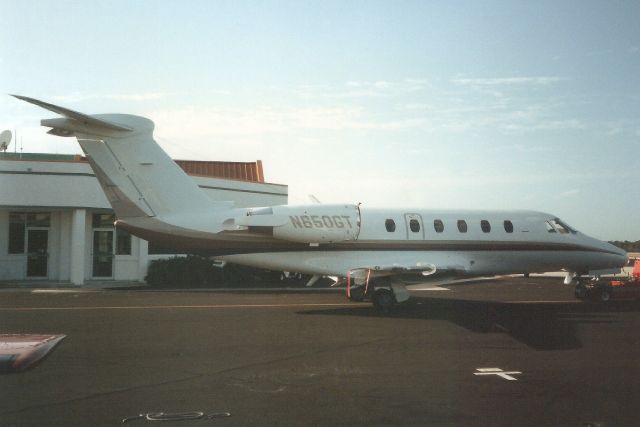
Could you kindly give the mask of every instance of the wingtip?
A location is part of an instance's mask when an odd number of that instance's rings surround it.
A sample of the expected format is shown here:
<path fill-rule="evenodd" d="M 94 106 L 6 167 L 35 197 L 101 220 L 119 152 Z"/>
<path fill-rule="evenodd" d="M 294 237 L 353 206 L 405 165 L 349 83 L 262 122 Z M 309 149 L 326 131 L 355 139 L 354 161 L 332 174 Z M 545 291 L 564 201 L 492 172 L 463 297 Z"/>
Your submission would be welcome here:
<path fill-rule="evenodd" d="M 34 98 L 32 98 L 20 95 L 14 94 L 8 94 L 11 96 L 17 99 L 29 102 Z"/>

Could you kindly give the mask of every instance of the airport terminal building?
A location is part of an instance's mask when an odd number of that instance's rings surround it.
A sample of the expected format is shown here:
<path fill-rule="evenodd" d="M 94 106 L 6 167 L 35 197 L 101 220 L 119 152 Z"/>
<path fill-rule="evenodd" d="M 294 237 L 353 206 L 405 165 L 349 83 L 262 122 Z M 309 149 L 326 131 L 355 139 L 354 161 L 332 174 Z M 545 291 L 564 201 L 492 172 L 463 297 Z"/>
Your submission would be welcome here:
<path fill-rule="evenodd" d="M 81 155 L 0 153 L 0 282 L 31 280 L 36 281 L 68 282 L 75 285 L 82 285 L 89 281 L 143 281 L 150 258 L 158 257 L 162 250 L 113 226 L 114 214 L 90 166 Z M 265 183 L 261 162 L 224 162 L 175 160 L 207 195 L 216 200 L 232 200 L 239 207 L 287 204 L 289 191 L 286 185 Z"/>

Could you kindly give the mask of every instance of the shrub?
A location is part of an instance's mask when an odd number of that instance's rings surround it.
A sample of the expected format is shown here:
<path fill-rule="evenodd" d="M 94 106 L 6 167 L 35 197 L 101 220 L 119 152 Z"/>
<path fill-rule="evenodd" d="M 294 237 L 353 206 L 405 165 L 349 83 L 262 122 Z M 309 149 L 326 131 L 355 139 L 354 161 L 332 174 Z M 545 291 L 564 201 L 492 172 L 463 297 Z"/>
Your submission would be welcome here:
<path fill-rule="evenodd" d="M 181 287 L 185 288 L 204 287 L 229 287 L 233 288 L 254 287 L 260 287 L 303 286 L 310 276 L 296 275 L 286 280 L 281 280 L 282 273 L 268 270 L 234 264 L 226 264 L 223 269 L 215 265 L 211 259 L 193 255 L 154 260 L 150 263 L 145 281 L 151 286 L 160 287 Z"/>
<path fill-rule="evenodd" d="M 150 285 L 162 287 L 166 286 L 173 287 L 179 286 L 184 287 L 195 287 L 218 286 L 223 285 L 222 272 L 220 268 L 214 266 L 212 261 L 203 257 L 191 255 L 184 257 L 175 257 L 164 259 L 155 260 L 150 263 L 145 281 Z"/>

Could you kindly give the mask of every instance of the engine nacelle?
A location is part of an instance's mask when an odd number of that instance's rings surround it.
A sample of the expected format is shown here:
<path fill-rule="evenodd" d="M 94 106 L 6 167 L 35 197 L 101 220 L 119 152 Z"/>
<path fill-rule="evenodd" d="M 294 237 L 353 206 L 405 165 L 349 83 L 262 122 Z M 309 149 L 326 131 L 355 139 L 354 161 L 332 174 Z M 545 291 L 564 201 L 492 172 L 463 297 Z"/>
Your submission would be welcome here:
<path fill-rule="evenodd" d="M 286 220 L 283 224 L 273 228 L 273 236 L 279 239 L 307 243 L 326 243 L 343 241 L 356 240 L 360 230 L 360 212 L 357 205 L 309 205 L 307 206 L 273 206 L 273 214 Z"/>

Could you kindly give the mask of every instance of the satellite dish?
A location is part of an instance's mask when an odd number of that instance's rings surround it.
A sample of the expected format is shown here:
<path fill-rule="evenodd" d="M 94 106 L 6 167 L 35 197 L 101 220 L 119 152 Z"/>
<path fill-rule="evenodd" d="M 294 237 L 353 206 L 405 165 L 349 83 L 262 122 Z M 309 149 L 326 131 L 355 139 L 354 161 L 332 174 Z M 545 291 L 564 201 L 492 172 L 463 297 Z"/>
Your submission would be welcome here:
<path fill-rule="evenodd" d="M 6 152 L 7 149 L 10 143 L 12 138 L 12 134 L 10 130 L 6 130 L 1 133 L 0 134 L 0 151 L 2 151 Z"/>

